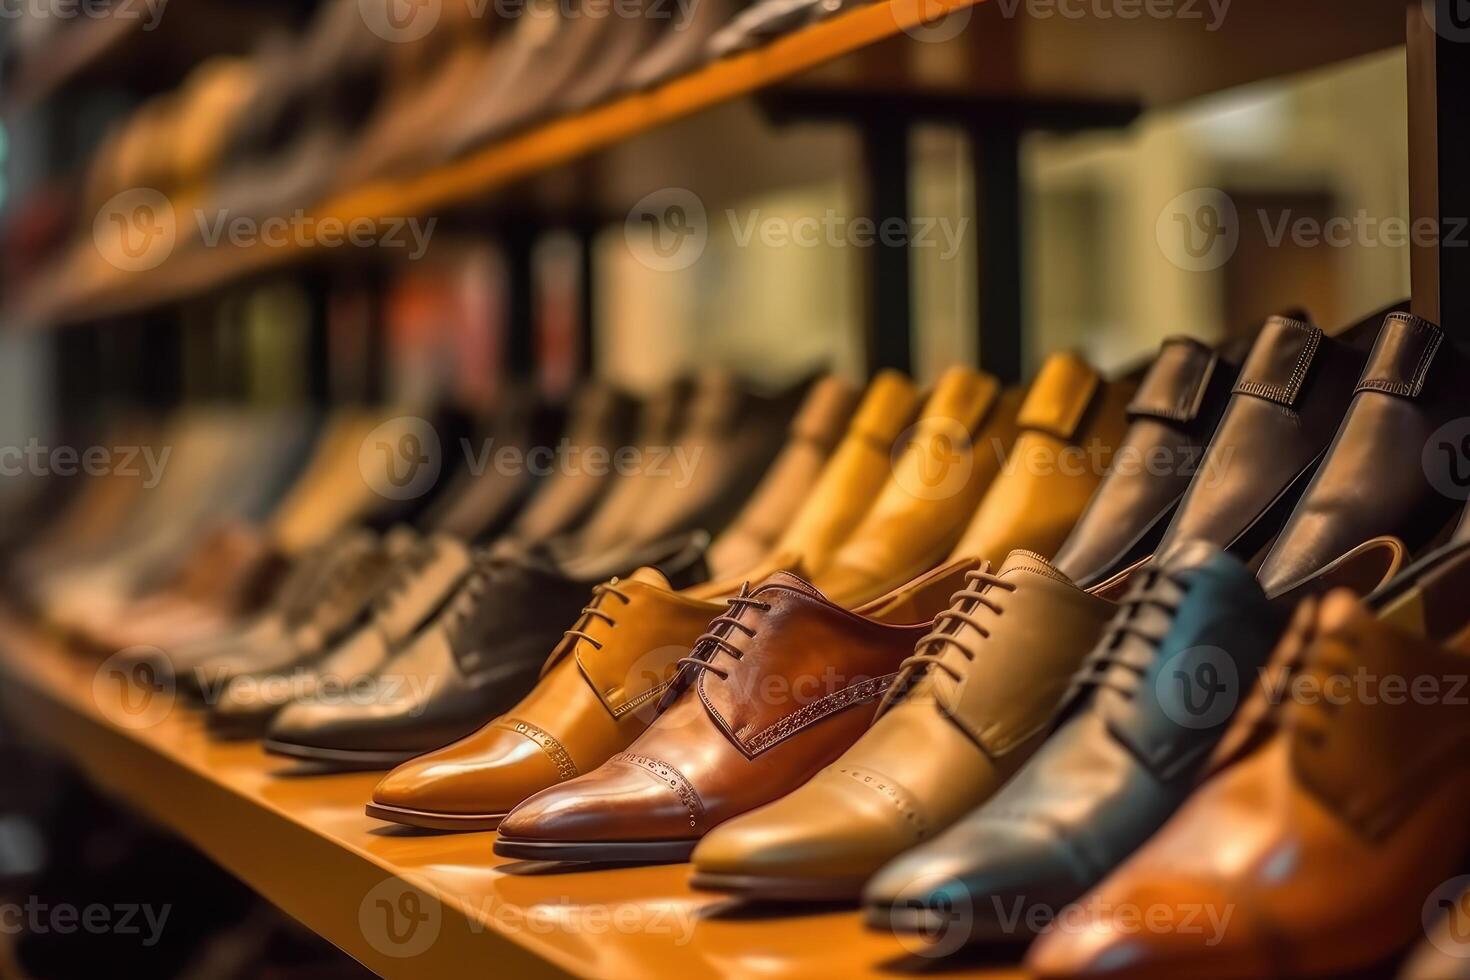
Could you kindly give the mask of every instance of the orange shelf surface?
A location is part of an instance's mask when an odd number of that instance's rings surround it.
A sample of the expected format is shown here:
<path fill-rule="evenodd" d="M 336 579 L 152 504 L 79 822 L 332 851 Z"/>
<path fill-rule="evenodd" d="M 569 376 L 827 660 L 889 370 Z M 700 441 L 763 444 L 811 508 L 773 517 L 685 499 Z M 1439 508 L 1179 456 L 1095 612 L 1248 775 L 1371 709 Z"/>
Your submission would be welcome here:
<path fill-rule="evenodd" d="M 12 618 L 0 617 L 0 705 L 27 731 L 60 749 L 100 786 L 190 842 L 277 906 L 381 976 L 395 978 L 516 976 L 793 978 L 899 976 L 916 972 L 1010 980 L 1022 976 L 1014 967 L 982 961 L 937 961 L 921 941 L 867 930 L 855 911 L 753 908 L 688 888 L 688 865 L 591 869 L 507 861 L 492 854 L 492 833 L 437 834 L 384 825 L 362 811 L 377 774 L 324 775 L 266 754 L 255 743 L 220 743 L 207 738 L 197 714 L 165 694 L 147 695 L 101 659 L 88 660 Z"/>

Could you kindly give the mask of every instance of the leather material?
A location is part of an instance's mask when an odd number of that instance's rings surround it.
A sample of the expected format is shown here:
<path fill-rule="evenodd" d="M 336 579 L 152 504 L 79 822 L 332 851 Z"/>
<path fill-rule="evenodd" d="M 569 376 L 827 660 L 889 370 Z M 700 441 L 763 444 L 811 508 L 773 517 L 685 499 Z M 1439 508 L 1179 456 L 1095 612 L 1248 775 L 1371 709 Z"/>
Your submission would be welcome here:
<path fill-rule="evenodd" d="M 1274 316 L 1266 322 L 1246 358 L 1228 404 L 1198 472 L 1156 550 L 1161 555 L 1178 542 L 1200 539 L 1223 547 L 1254 566 L 1281 527 L 1321 461 L 1346 410 L 1365 359 L 1364 354 L 1303 321 Z"/>
<path fill-rule="evenodd" d="M 558 543 L 555 552 L 568 557 L 586 556 L 597 562 L 612 561 L 616 552 L 698 530 L 717 536 L 737 516 L 786 442 L 787 426 L 804 400 L 811 383 L 804 381 L 770 395 L 750 391 L 725 372 L 703 371 L 686 402 L 673 405 L 678 437 L 666 436 L 650 444 L 638 472 L 620 478 L 599 511 L 572 540 Z"/>
<path fill-rule="evenodd" d="M 1076 354 L 1065 353 L 1049 356 L 1033 381 L 1018 415 L 1019 433 L 999 472 L 950 556 L 976 557 L 997 561 L 1018 548 L 1051 557 L 1064 543 L 1102 480 L 1127 433 L 1126 407 L 1136 390 L 1128 382 L 1107 382 Z M 999 446 L 982 452 L 999 455 Z"/>
<path fill-rule="evenodd" d="M 1407 313 L 1393 313 L 1385 319 L 1344 419 L 1323 461 L 1259 571 L 1262 584 L 1271 595 L 1286 591 L 1367 538 L 1393 534 L 1415 552 L 1431 541 L 1455 515 L 1461 504 L 1442 490 L 1456 486 L 1459 446 L 1430 446 L 1435 431 L 1462 414 L 1464 395 L 1470 383 L 1470 362 L 1437 326 Z"/>
<path fill-rule="evenodd" d="M 270 719 L 290 701 L 313 698 L 325 690 L 346 691 L 374 673 L 436 615 L 472 568 L 472 556 L 469 547 L 445 534 L 423 540 L 395 564 L 391 579 L 374 599 L 372 610 L 366 621 L 324 652 L 309 649 L 296 661 L 273 670 L 260 670 L 234 675 L 210 706 L 209 726 L 216 734 L 255 737 L 262 735 Z"/>
<path fill-rule="evenodd" d="M 713 621 L 661 700 L 658 718 L 630 746 L 591 772 L 538 793 L 517 806 L 500 826 L 501 840 L 587 843 L 589 856 L 618 857 L 598 845 L 620 841 L 693 842 L 717 824 L 794 790 L 845 750 L 868 727 L 885 691 L 898 675 L 902 661 L 926 633 L 975 563 L 954 563 L 852 613 L 840 608 L 799 577 L 781 572 L 730 600 L 727 612 Z M 677 778 L 648 778 L 662 773 L 677 774 Z"/>
<path fill-rule="evenodd" d="M 723 824 L 703 838 L 693 854 L 697 883 L 744 892 L 752 883 L 779 882 L 789 886 L 764 897 L 856 898 L 865 879 L 896 855 L 932 837 L 991 796 L 1036 750 L 1074 672 L 1103 631 L 1114 605 L 1078 589 L 1038 556 L 1016 551 L 996 573 L 973 573 L 971 588 L 962 591 L 891 688 L 874 724 L 836 761 L 792 793 Z"/>
<path fill-rule="evenodd" d="M 1177 337 L 1166 340 L 1127 409 L 1130 425 L 1108 471 L 1054 560 L 1057 567 L 1083 588 L 1092 589 L 1152 554 L 1200 463 L 1227 403 L 1239 367 L 1202 343 L 1189 338 Z"/>
<path fill-rule="evenodd" d="M 895 371 L 881 371 L 871 380 L 841 442 L 832 454 L 803 505 L 770 550 L 773 555 L 790 555 L 810 576 L 825 572 L 840 546 L 854 534 L 886 484 L 897 439 L 913 420 L 919 402 L 918 394 L 907 378 Z"/>
<path fill-rule="evenodd" d="M 741 0 L 707 0 L 676 11 L 677 20 L 665 31 L 664 36 L 629 68 L 623 77 L 622 88 L 626 91 L 645 90 L 696 68 L 706 60 L 706 50 L 710 37 L 728 22 L 741 8 Z"/>
<path fill-rule="evenodd" d="M 743 574 L 769 554 L 776 541 L 798 511 L 846 429 L 857 400 L 857 394 L 847 382 L 835 377 L 824 378 L 813 385 L 800 409 L 789 424 L 786 445 L 768 468 L 761 482 L 729 526 L 713 541 L 707 559 L 713 579 Z"/>
<path fill-rule="evenodd" d="M 656 570 L 643 568 L 626 580 L 607 583 L 595 596 L 540 669 L 533 688 L 466 738 L 398 766 L 374 789 L 373 804 L 410 814 L 496 820 L 534 792 L 592 770 L 633 742 L 653 718 L 654 701 L 674 675 L 677 661 L 688 653 L 695 637 L 724 604 L 684 597 Z"/>
<path fill-rule="evenodd" d="M 186 696 L 207 701 L 217 698 L 232 678 L 248 673 L 281 670 L 303 659 L 319 655 L 353 629 L 391 579 L 396 559 L 410 550 L 418 539 L 407 529 L 401 529 L 383 538 L 366 531 L 350 534 L 340 546 L 328 550 L 321 565 L 308 569 L 307 589 L 288 600 L 277 621 L 247 632 L 240 643 L 202 644 L 195 648 L 174 651 L 170 657 L 176 689 Z"/>
<path fill-rule="evenodd" d="M 569 413 L 564 443 L 558 443 L 554 474 L 536 489 L 533 497 L 516 516 L 503 540 L 495 542 L 495 547 L 509 551 L 542 544 L 559 534 L 574 532 L 591 514 L 612 485 L 614 478 L 611 471 L 588 466 L 585 461 L 589 450 L 604 450 L 610 460 L 621 446 L 632 444 L 638 405 L 632 397 L 610 385 L 587 383 L 580 387 Z"/>
<path fill-rule="evenodd" d="M 1014 440 L 1019 396 L 1002 393 L 995 378 L 969 368 L 955 367 L 946 371 L 926 400 L 918 418 L 892 460 L 892 474 L 858 527 L 825 567 L 813 576 L 813 583 L 836 603 L 850 607 L 880 596 L 941 563 L 953 549 L 974 509 L 1000 470 L 1001 461 Z"/>
<path fill-rule="evenodd" d="M 592 587 L 605 579 L 606 573 L 582 579 L 540 556 L 511 561 L 481 553 L 474 570 L 439 617 L 377 671 L 384 695 L 367 703 L 294 702 L 274 718 L 266 747 L 282 753 L 386 767 L 461 739 L 520 700 L 536 684 L 545 655 L 563 632 L 555 625 L 573 621 Z M 678 582 L 703 575 L 703 538 L 696 535 L 650 546 L 636 563 L 661 565 Z"/>
<path fill-rule="evenodd" d="M 1176 549 L 1168 561 L 1152 561 L 1137 577 L 1102 639 L 1084 661 L 1062 706 L 1059 726 L 1031 760 L 989 800 L 939 837 L 891 862 L 869 883 L 864 896 L 873 920 L 902 929 L 927 929 L 950 907 L 973 910 L 970 938 L 1025 938 L 1020 932 L 1045 923 L 1049 915 L 1078 899 L 1152 835 L 1184 801 L 1238 705 L 1240 687 L 1264 669 L 1281 624 L 1247 567 L 1213 546 L 1198 541 Z"/>
<path fill-rule="evenodd" d="M 1440 645 L 1441 637 L 1417 638 L 1373 619 L 1357 600 L 1337 593 L 1318 603 L 1299 634 L 1284 641 L 1304 650 L 1292 688 L 1318 694 L 1285 699 L 1257 725 L 1260 737 L 1243 744 L 1148 843 L 1082 902 L 1084 908 L 1161 907 L 1215 910 L 1215 930 L 1125 930 L 1105 916 L 1087 917 L 1082 928 L 1049 933 L 1033 946 L 1026 964 L 1036 977 L 1175 977 L 1198 972 L 1213 977 L 1294 977 L 1343 973 L 1372 968 L 1422 933 L 1421 910 L 1438 885 L 1460 872 L 1470 833 L 1463 816 L 1470 801 L 1470 769 L 1464 762 L 1470 741 L 1470 720 L 1457 698 L 1443 696 L 1466 677 L 1467 654 Z M 1410 696 L 1410 685 L 1431 686 L 1440 696 Z"/>

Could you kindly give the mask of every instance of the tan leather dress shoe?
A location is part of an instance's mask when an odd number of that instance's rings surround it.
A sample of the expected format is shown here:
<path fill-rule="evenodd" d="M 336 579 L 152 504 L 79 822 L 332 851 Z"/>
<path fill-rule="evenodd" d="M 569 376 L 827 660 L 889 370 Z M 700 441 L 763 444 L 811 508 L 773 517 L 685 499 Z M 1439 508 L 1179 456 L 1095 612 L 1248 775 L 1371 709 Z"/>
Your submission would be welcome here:
<path fill-rule="evenodd" d="M 939 618 L 939 628 L 920 642 L 872 727 L 838 760 L 786 797 L 721 825 L 705 837 L 693 853 L 696 886 L 774 900 L 856 900 L 866 880 L 894 856 L 937 834 L 990 796 L 1036 750 L 1074 672 L 1100 636 L 1115 606 L 1079 589 L 1037 555 L 1018 551 L 1009 556 L 998 572 L 972 572 L 971 584 Z"/>
<path fill-rule="evenodd" d="M 1075 908 L 1033 946 L 1026 965 L 1039 977 L 1125 977 L 1299 978 L 1375 969 L 1422 933 L 1421 910 L 1462 870 L 1470 836 L 1465 814 L 1470 804 L 1470 717 L 1458 692 L 1470 671 L 1470 656 L 1375 619 L 1356 599 L 1340 591 L 1306 605 L 1267 678 L 1278 704 L 1272 707 L 1261 698 L 1217 763 L 1217 771 L 1156 836 Z M 1139 929 L 1136 917 L 1171 927 Z"/>
<path fill-rule="evenodd" d="M 511 809 L 536 791 L 591 770 L 630 744 L 651 722 L 654 702 L 672 678 L 677 665 L 706 624 L 724 609 L 723 603 L 693 599 L 674 592 L 659 572 L 645 567 L 626 579 L 599 586 L 575 629 L 569 630 L 549 659 L 534 690 L 509 711 L 469 737 L 400 765 L 380 782 L 366 811 L 377 818 L 429 828 L 459 830 L 494 829 Z"/>
<path fill-rule="evenodd" d="M 850 607 L 878 598 L 943 562 L 959 540 L 966 522 L 999 470 L 1001 461 L 1014 436 L 1018 395 L 1002 395 L 994 377 L 968 368 L 954 366 L 943 375 L 925 402 L 918 418 L 892 462 L 892 474 L 859 526 L 826 566 L 813 571 L 813 584 L 837 603 Z M 1001 446 L 999 456 L 990 447 Z"/>
<path fill-rule="evenodd" d="M 976 563 L 961 562 L 939 569 L 853 613 L 840 608 L 798 577 L 782 572 L 728 600 L 728 610 L 711 622 L 662 699 L 658 718 L 633 744 L 590 773 L 538 793 L 517 806 L 501 825 L 494 851 L 502 856 L 546 860 L 583 860 L 639 863 L 685 861 L 701 836 L 724 821 L 786 794 L 834 760 L 861 735 L 915 643 L 931 630 Z"/>
<path fill-rule="evenodd" d="M 1127 408 L 1136 388 L 1129 382 L 1106 382 L 1099 373 L 1075 354 L 1061 353 L 1049 357 L 1032 383 L 1016 420 L 1021 431 L 1007 454 L 1001 444 L 977 447 L 980 457 L 1004 458 L 1004 463 L 952 553 L 954 557 L 977 557 L 997 562 L 1016 548 L 1029 550 L 1048 557 L 1056 553 L 1082 515 L 1110 465 L 1114 453 L 1128 435 Z"/>

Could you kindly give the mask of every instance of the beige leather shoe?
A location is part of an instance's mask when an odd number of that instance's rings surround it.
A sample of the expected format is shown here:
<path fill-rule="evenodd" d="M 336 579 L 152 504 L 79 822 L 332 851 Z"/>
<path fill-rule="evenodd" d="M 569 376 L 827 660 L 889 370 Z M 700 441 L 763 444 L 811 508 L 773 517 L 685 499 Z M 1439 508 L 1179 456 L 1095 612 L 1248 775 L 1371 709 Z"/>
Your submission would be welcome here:
<path fill-rule="evenodd" d="M 977 455 L 997 459 L 1004 453 L 1004 462 L 951 557 L 977 557 L 997 562 L 1016 549 L 1026 549 L 1051 558 L 1062 545 L 1100 483 L 1128 429 L 1127 408 L 1136 388 L 1132 383 L 1105 381 L 1099 373 L 1074 353 L 1057 353 L 1048 358 L 1031 384 L 1016 421 L 1021 430 L 1008 452 L 1001 443 L 977 446 Z"/>
<path fill-rule="evenodd" d="M 792 794 L 713 829 L 693 851 L 694 885 L 758 899 L 832 901 L 857 899 L 866 880 L 891 858 L 937 834 L 987 798 L 1036 750 L 1074 671 L 1101 634 L 1115 606 L 1081 590 L 1037 555 L 1017 550 L 997 572 L 972 572 L 971 584 L 939 618 L 936 631 L 920 641 L 873 726 L 834 763 Z"/>

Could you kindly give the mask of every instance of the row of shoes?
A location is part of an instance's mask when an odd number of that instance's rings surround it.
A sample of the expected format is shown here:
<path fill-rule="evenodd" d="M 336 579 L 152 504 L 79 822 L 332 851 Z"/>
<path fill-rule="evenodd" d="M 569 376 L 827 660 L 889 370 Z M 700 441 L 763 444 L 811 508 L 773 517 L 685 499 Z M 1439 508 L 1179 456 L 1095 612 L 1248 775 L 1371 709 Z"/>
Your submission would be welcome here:
<path fill-rule="evenodd" d="M 317 204 L 330 194 L 376 180 L 407 177 L 541 122 L 595 106 L 622 94 L 648 90 L 701 66 L 872 0 L 724 0 L 609 2 L 598 0 L 540 0 L 510 5 L 448 0 L 441 4 L 409 4 L 399 0 L 326 0 L 300 35 L 270 35 L 251 57 L 212 58 L 195 69 L 177 90 L 151 99 L 113 129 L 88 167 L 87 222 L 116 194 L 142 187 L 162 191 L 178 206 L 263 220 Z"/>
<path fill-rule="evenodd" d="M 109 651 L 131 642 L 163 648 L 127 653 L 191 697 L 218 738 L 263 738 L 266 750 L 325 770 L 390 768 L 364 805 L 381 820 L 444 831 L 496 830 L 495 854 L 530 860 L 627 864 L 691 861 L 691 884 L 754 903 L 860 903 L 873 927 L 924 936 L 948 949 L 975 943 L 1031 944 L 1026 964 L 1037 976 L 1299 976 L 1384 968 L 1431 925 L 1409 975 L 1442 976 L 1470 961 L 1461 934 L 1470 718 L 1461 701 L 1470 615 L 1457 600 L 1470 570 L 1460 435 L 1470 360 L 1436 325 L 1392 308 L 1329 335 L 1302 315 L 1273 317 L 1250 336 L 1218 347 L 1177 336 L 1141 372 L 1109 379 L 1071 352 L 1050 355 L 1028 384 L 1008 389 L 980 370 L 953 367 L 927 392 L 886 371 L 860 392 L 829 376 L 765 397 L 712 373 L 619 413 L 624 396 L 589 387 L 567 418 L 559 459 L 590 445 L 696 460 L 692 469 L 596 475 L 564 464 L 539 482 L 457 473 L 413 512 L 374 504 L 360 423 L 334 445 L 329 430 L 268 507 L 243 508 L 231 534 L 256 546 L 226 548 L 198 516 L 175 532 L 170 513 L 192 497 L 232 498 L 261 463 L 201 458 L 150 492 L 95 479 L 11 552 L 12 581 L 40 614 Z M 275 584 L 252 603 L 238 587 L 244 571 Z M 405 446 L 392 427 L 365 444 Z M 507 500 L 487 520 L 490 487 Z M 110 536 L 91 523 L 112 507 Z"/>

